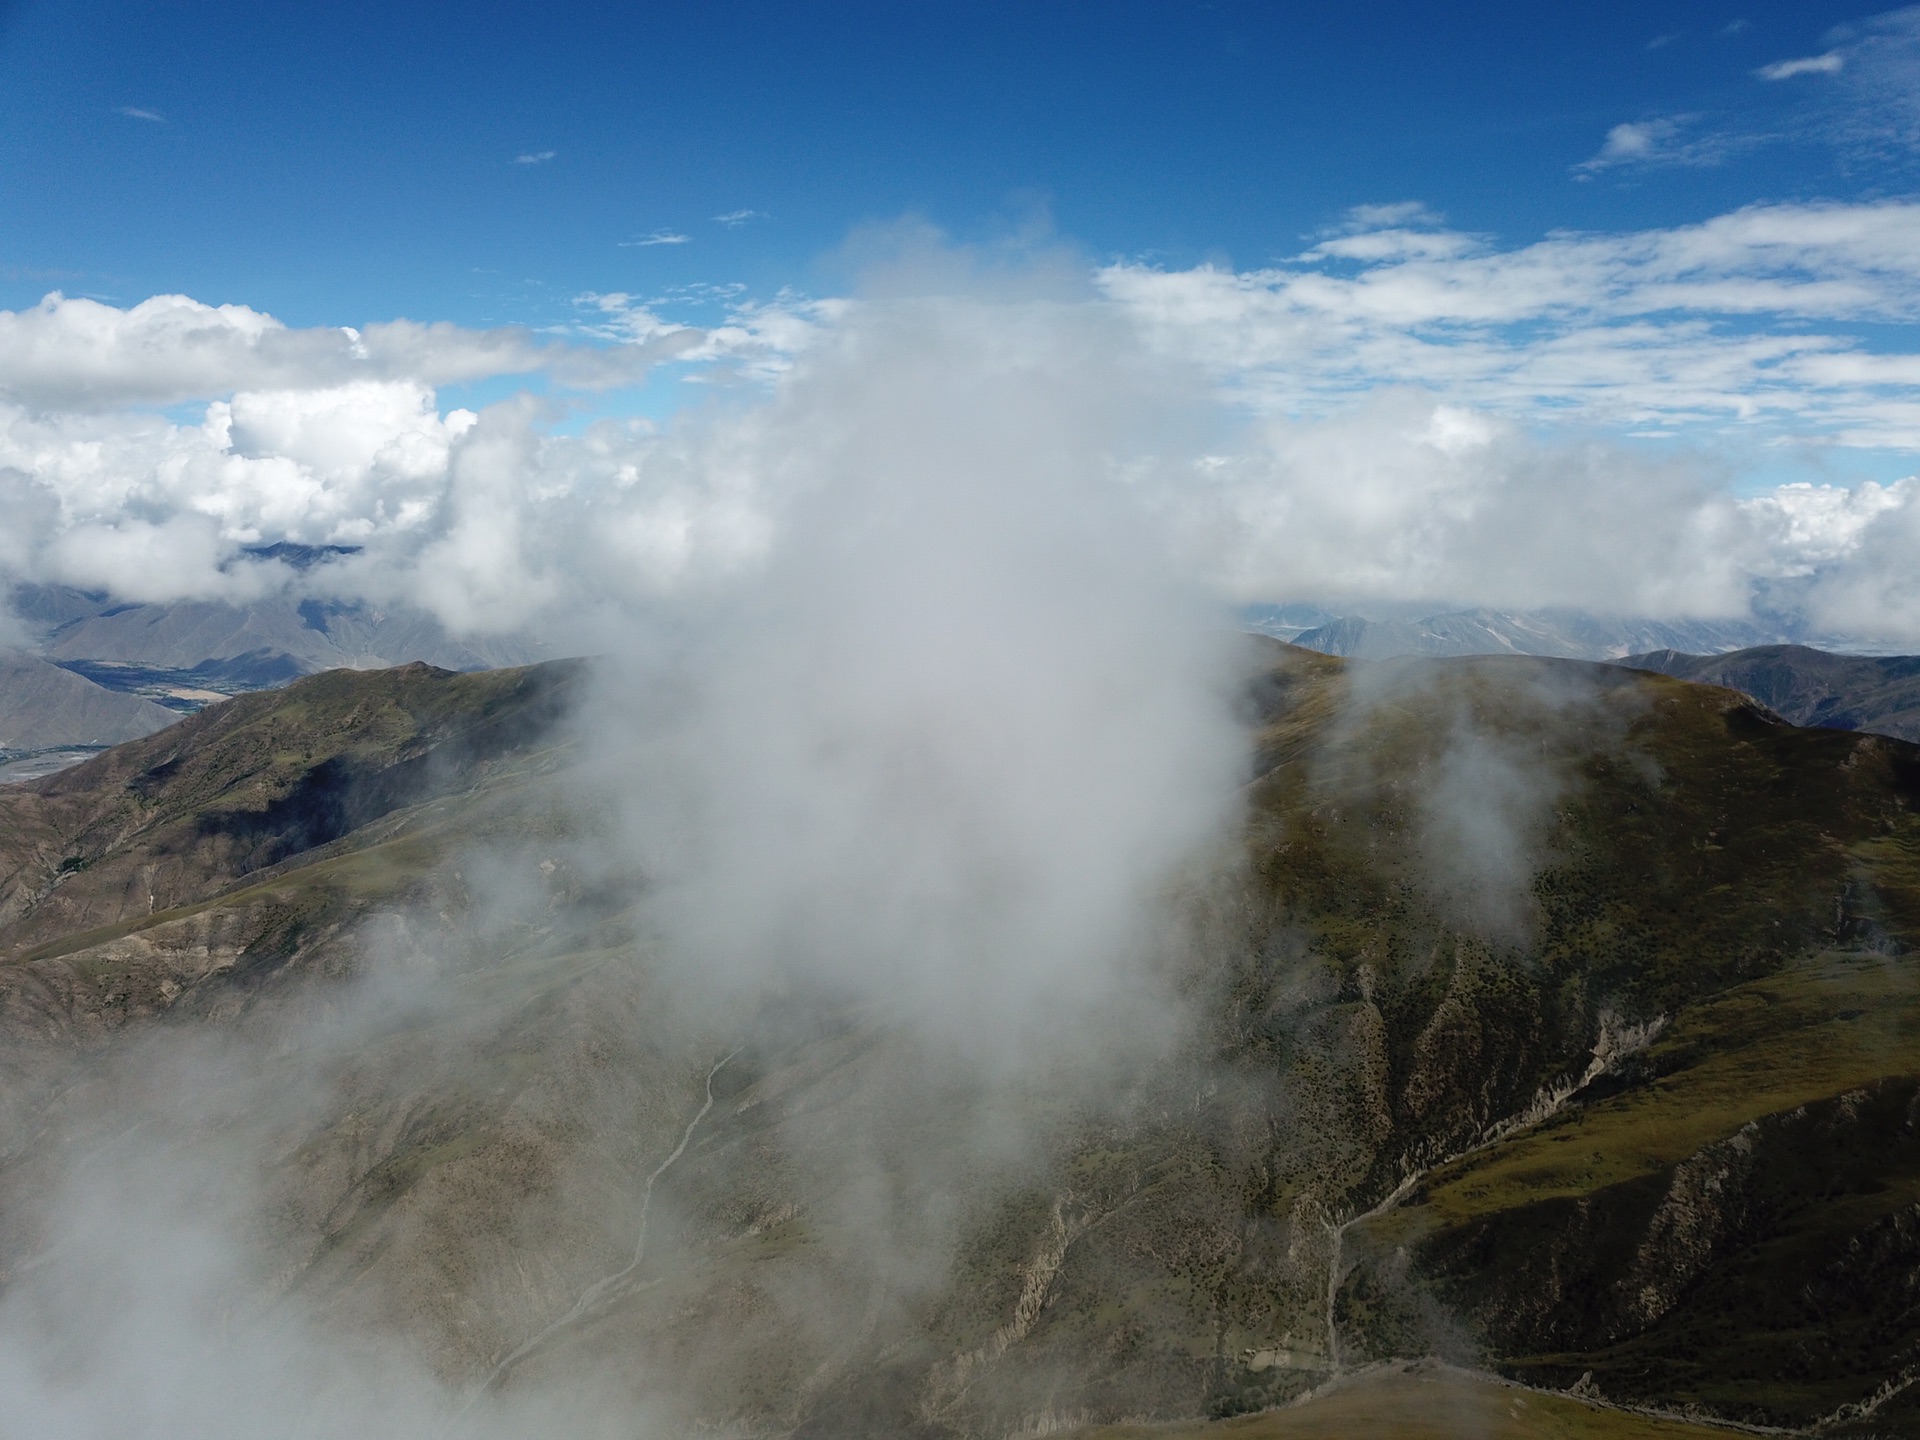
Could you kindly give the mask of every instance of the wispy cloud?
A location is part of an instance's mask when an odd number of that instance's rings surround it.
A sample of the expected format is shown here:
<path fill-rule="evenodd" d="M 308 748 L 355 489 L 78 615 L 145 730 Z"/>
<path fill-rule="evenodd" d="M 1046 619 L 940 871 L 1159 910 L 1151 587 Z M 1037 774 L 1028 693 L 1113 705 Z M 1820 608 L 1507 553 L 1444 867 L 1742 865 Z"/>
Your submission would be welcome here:
<path fill-rule="evenodd" d="M 1648 51 L 1654 51 L 1666 48 L 1683 38 L 1684 32 L 1671 32 L 1657 35 L 1648 41 L 1644 48 Z"/>
<path fill-rule="evenodd" d="M 1845 63 L 1831 84 L 1820 84 L 1808 89 L 1808 127 L 1825 133 L 1855 163 L 1911 162 L 1920 152 L 1920 4 L 1874 17 L 1826 38 Z"/>
<path fill-rule="evenodd" d="M 1573 169 L 1576 176 L 1583 179 L 1605 170 L 1626 166 L 1675 166 L 1704 167 L 1723 163 L 1733 152 L 1759 144 L 1766 137 L 1725 132 L 1709 132 L 1690 139 L 1683 137 L 1699 117 L 1691 115 L 1673 115 L 1623 123 L 1611 127 L 1599 152 Z"/>
<path fill-rule="evenodd" d="M 1840 73 L 1845 65 L 1845 57 L 1841 51 L 1835 50 L 1821 55 L 1780 61 L 1763 66 L 1754 72 L 1758 77 L 1768 81 L 1779 81 L 1810 74 L 1831 75 Z"/>
<path fill-rule="evenodd" d="M 1347 210 L 1340 226 L 1336 227 L 1334 233 L 1346 234 L 1391 227 L 1415 225 L 1436 225 L 1442 222 L 1443 217 L 1422 202 L 1410 200 L 1390 203 L 1357 205 Z"/>
<path fill-rule="evenodd" d="M 689 344 L 676 358 L 694 365 L 718 366 L 721 373 L 771 382 L 788 371 L 798 356 L 812 347 L 821 334 L 854 312 L 857 303 L 841 298 L 816 299 L 785 290 L 770 301 L 751 301 L 740 286 L 698 284 L 678 287 L 649 299 L 620 292 L 583 294 L 574 299 L 578 317 L 573 334 L 623 345 L 659 346 L 665 340 Z M 698 328 L 667 317 L 670 310 L 701 314 Z M 718 320 L 708 318 L 716 308 L 720 313 Z M 698 368 L 687 379 L 702 378 Z"/>
<path fill-rule="evenodd" d="M 1706 124 L 1698 114 L 1671 114 L 1638 119 L 1613 126 L 1597 154 L 1572 168 L 1577 179 L 1590 179 L 1600 172 L 1621 168 L 1718 165 L 1744 153 L 1784 142 L 1831 145 L 1842 165 L 1910 165 L 1920 153 L 1920 5 L 1913 5 L 1834 30 L 1823 36 L 1824 51 L 1765 64 L 1749 72 L 1761 84 Z M 1723 36 L 1740 33 L 1746 22 L 1736 22 L 1720 31 Z M 1907 187 L 1889 175 L 1881 180 L 1887 190 Z"/>
<path fill-rule="evenodd" d="M 1156 345 L 1204 365 L 1256 407 L 1308 412 L 1369 390 L 1418 385 L 1489 410 L 1538 418 L 1578 415 L 1591 422 L 1654 430 L 1734 426 L 1756 435 L 1819 434 L 1852 445 L 1920 450 L 1920 409 L 1911 389 L 1920 355 L 1870 351 L 1852 331 L 1857 324 L 1908 325 L 1920 319 L 1920 204 L 1753 206 L 1694 226 L 1621 235 L 1561 234 L 1512 250 L 1454 231 L 1426 232 L 1415 246 L 1393 228 L 1316 247 L 1288 265 L 1240 274 L 1210 267 L 1171 272 L 1128 263 L 1100 271 L 1101 286 L 1156 337 Z"/>
<path fill-rule="evenodd" d="M 167 123 L 166 117 L 161 113 L 151 109 L 133 106 L 118 106 L 114 112 L 126 117 L 150 123 L 163 124 Z"/>
<path fill-rule="evenodd" d="M 737 228 L 746 224 L 753 220 L 767 218 L 764 212 L 750 209 L 740 209 L 711 217 L 714 222 L 729 228 Z"/>
<path fill-rule="evenodd" d="M 682 245 L 690 242 L 691 237 L 683 233 L 662 229 L 634 239 L 618 242 L 622 248 L 644 248 L 648 247 Z"/>
<path fill-rule="evenodd" d="M 1729 22 L 1720 29 L 1718 33 L 1723 37 L 1730 37 L 1744 32 L 1750 28 L 1750 21 L 1745 18 L 1738 18 Z"/>
<path fill-rule="evenodd" d="M 551 161 L 556 158 L 557 152 L 553 150 L 522 153 L 514 157 L 511 163 L 515 165 L 524 166 L 540 165 Z"/>

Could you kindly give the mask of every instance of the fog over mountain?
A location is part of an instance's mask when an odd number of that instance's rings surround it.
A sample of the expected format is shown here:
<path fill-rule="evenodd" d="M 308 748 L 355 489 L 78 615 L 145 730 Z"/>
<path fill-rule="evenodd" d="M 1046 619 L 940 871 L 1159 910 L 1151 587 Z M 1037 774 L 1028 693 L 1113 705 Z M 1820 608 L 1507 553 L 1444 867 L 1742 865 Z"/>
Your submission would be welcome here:
<path fill-rule="evenodd" d="M 1657 7 L 835 6 L 171 7 L 0 4 L 0 511 L 0 1440 L 1360 1440 L 1872 1440 L 1920 1434 L 1920 15 L 1768 0 L 1721 14 Z"/>
<path fill-rule="evenodd" d="M 1525 657 L 1355 664 L 1238 635 L 1167 487 L 1211 402 L 1104 305 L 990 277 L 956 290 L 896 271 L 763 394 L 728 398 L 647 440 L 651 508 L 731 492 L 724 545 L 702 509 L 672 581 L 605 548 L 645 534 L 620 483 L 521 517 L 587 547 L 573 566 L 452 531 L 416 555 L 242 551 L 213 568 L 224 594 L 111 607 L 69 587 L 16 591 L 48 647 L 154 644 L 164 660 L 368 658 L 387 635 L 457 637 L 451 613 L 567 623 L 596 661 L 520 670 L 336 669 L 214 704 L 152 736 L 0 795 L 0 1013 L 8 1032 L 0 1195 L 0 1385 L 37 1434 L 737 1434 L 1007 1436 L 1109 1423 L 1360 1405 L 1365 1434 L 1413 1388 L 1474 1415 L 1515 1383 L 1581 1435 L 1647 1404 L 1775 1425 L 1903 1414 L 1918 1311 L 1891 1281 L 1910 1254 L 1899 1028 L 1911 1004 L 1913 757 L 1894 740 L 1791 729 L 1727 692 L 1616 668 Z M 1845 1342 L 1763 1391 L 1752 1377 L 1797 1343 L 1753 1257 L 1798 1246 L 1792 1285 Z M 1777 1081 L 1630 1145 L 1671 1096 L 1721 1096 L 1720 1068 L 1765 1061 Z M 528 449 L 506 441 L 455 462 L 502 501 Z M 1725 1019 L 1764 990 L 1801 1019 L 1757 1037 Z M 1584 1136 L 1579 1178 L 1525 1156 Z M 431 616 L 396 631 L 366 591 Z M 1856 1203 L 1815 1201 L 1837 1164 Z M 1697 1363 L 1699 1326 L 1731 1338 Z"/>

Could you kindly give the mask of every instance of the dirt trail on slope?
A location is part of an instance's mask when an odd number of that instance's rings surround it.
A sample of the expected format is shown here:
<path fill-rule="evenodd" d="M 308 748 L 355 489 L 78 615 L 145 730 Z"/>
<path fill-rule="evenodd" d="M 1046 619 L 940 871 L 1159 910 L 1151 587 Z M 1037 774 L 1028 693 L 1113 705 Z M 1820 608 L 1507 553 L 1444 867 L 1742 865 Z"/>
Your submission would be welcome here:
<path fill-rule="evenodd" d="M 462 1411 L 463 1416 L 479 1397 L 500 1387 L 513 1369 L 559 1334 L 584 1319 L 604 1304 L 619 1298 L 619 1288 L 637 1272 L 645 1257 L 651 1200 L 657 1180 L 682 1157 L 694 1133 L 714 1105 L 713 1082 L 721 1070 L 740 1053 L 737 1048 L 718 1060 L 707 1073 L 703 1103 L 687 1125 L 677 1145 L 647 1177 L 643 1187 L 637 1237 L 631 1258 L 621 1269 L 607 1274 L 586 1287 L 567 1311 L 514 1349 L 493 1367 Z"/>

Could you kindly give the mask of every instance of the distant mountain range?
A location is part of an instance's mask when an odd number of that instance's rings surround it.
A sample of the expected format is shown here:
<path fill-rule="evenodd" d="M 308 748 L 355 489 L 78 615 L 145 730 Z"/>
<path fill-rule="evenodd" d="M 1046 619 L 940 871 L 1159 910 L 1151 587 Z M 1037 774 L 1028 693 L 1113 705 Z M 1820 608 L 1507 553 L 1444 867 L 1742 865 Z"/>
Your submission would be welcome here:
<path fill-rule="evenodd" d="M 1628 667 L 1729 688 L 1750 696 L 1793 724 L 1877 733 L 1920 742 L 1920 656 L 1869 657 L 1831 654 L 1801 645 L 1769 645 L 1718 655 L 1684 654 L 1668 648 L 1620 661 Z"/>
<path fill-rule="evenodd" d="M 372 669 L 417 661 L 458 672 L 534 663 L 548 656 L 548 648 L 527 637 L 454 638 L 435 618 L 415 610 L 283 596 L 241 606 L 212 600 L 128 605 L 105 593 L 39 585 L 16 587 L 9 606 L 38 639 L 29 652 L 0 652 L 0 769 L 24 752 L 113 744 L 145 735 L 224 696 L 281 686 L 303 675 L 339 668 Z M 1248 607 L 1240 617 L 1247 628 L 1326 655 L 1371 660 L 1408 656 L 1451 657 L 1503 654 L 1616 662 L 1743 691 L 1790 721 L 1920 739 L 1920 658 L 1833 654 L 1853 646 L 1843 639 L 1819 636 L 1820 649 L 1796 642 L 1810 638 L 1751 621 L 1672 621 L 1602 616 L 1571 610 L 1516 612 L 1477 608 L 1401 620 L 1338 615 L 1316 604 Z M 264 557 L 306 569 L 332 558 L 333 551 L 303 550 Z"/>
<path fill-rule="evenodd" d="M 311 599 L 273 598 L 242 606 L 224 602 L 188 600 L 163 604 L 123 604 L 109 595 L 48 586 L 26 586 L 14 592 L 12 610 L 42 633 L 41 653 L 56 662 L 101 661 L 163 669 L 197 670 L 224 665 L 235 678 L 269 684 L 332 668 L 380 668 L 417 660 L 456 671 L 529 663 L 545 657 L 544 648 L 523 639 L 453 639 L 436 620 L 418 611 Z"/>
<path fill-rule="evenodd" d="M 376 669 L 417 661 L 459 672 L 525 664 L 546 658 L 546 648 L 524 638 L 455 640 L 434 618 L 415 610 L 283 597 L 243 605 L 193 600 L 159 604 L 128 604 L 107 593 L 31 584 L 13 590 L 8 606 L 34 637 L 30 649 L 0 652 L 0 782 L 13 779 L 22 756 L 115 744 L 147 735 L 225 696 L 281 686 L 301 676 L 331 669 Z M 294 546 L 295 552 L 262 551 L 260 555 L 304 570 L 331 557 L 334 551 Z"/>
<path fill-rule="evenodd" d="M 1507 654 L 1608 661 L 1663 649 L 1704 654 L 1812 638 L 1837 648 L 1856 648 L 1835 637 L 1811 637 L 1751 621 L 1687 620 L 1668 622 L 1641 618 L 1604 616 L 1564 609 L 1518 612 L 1479 608 L 1440 613 L 1413 620 L 1374 619 L 1351 615 L 1339 616 L 1310 605 L 1252 607 L 1243 614 L 1243 622 L 1255 631 L 1322 653 L 1348 658 L 1383 659 L 1406 655 L 1438 657 Z"/>
<path fill-rule="evenodd" d="M 57 746 L 108 746 L 147 736 L 179 719 L 176 712 L 137 695 L 117 693 L 36 656 L 0 652 L 0 752 L 34 751 Z"/>
<path fill-rule="evenodd" d="M 1833 653 L 1838 650 L 1867 648 L 1841 637 L 1824 637 L 1820 648 L 1787 640 L 1775 629 L 1750 621 L 1663 621 L 1600 616 L 1577 611 L 1508 612 L 1482 608 L 1442 613 L 1409 622 L 1336 615 L 1311 605 L 1253 607 L 1242 615 L 1249 628 L 1307 649 L 1344 658 L 1381 660 L 1407 656 L 1458 657 L 1501 654 L 1604 661 L 1735 690 L 1755 699 L 1791 724 L 1871 732 L 1920 742 L 1920 656 Z"/>

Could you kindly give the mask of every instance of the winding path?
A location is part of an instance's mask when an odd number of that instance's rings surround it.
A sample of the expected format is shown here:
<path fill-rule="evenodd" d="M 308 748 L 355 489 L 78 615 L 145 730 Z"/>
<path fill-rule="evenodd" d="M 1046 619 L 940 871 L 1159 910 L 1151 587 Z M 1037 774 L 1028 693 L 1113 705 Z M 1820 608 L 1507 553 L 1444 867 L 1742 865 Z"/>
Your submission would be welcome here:
<path fill-rule="evenodd" d="M 704 1102 L 688 1124 L 673 1151 L 647 1176 L 643 1188 L 637 1237 L 631 1259 L 620 1269 L 606 1275 L 587 1286 L 568 1310 L 514 1349 L 495 1365 L 459 1412 L 463 1418 L 481 1396 L 501 1386 L 513 1368 L 562 1331 L 584 1319 L 612 1295 L 618 1287 L 637 1271 L 645 1257 L 651 1199 L 657 1180 L 683 1156 L 695 1131 L 714 1105 L 713 1082 L 720 1071 L 740 1053 L 738 1047 L 714 1063 L 706 1078 Z"/>

